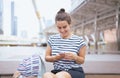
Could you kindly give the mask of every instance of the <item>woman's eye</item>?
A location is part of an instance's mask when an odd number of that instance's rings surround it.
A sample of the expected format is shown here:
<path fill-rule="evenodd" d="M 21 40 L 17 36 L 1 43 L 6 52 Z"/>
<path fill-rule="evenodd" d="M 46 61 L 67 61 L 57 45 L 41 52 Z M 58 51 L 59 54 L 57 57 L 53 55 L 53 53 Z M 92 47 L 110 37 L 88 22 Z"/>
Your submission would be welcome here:
<path fill-rule="evenodd" d="M 66 26 L 62 27 L 65 28 L 66 28 Z"/>
<path fill-rule="evenodd" d="M 58 29 L 61 29 L 61 27 L 58 27 Z"/>

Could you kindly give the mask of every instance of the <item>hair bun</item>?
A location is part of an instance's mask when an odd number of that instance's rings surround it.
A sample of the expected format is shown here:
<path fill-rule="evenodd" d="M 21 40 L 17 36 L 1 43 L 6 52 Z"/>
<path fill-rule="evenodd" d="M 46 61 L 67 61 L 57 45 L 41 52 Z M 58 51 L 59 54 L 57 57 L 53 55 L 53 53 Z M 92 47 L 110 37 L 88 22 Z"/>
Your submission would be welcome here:
<path fill-rule="evenodd" d="M 63 8 L 60 9 L 61 12 L 65 12 L 65 9 Z"/>
<path fill-rule="evenodd" d="M 62 8 L 57 12 L 60 13 L 64 13 L 66 11 L 64 10 L 66 9 Z"/>

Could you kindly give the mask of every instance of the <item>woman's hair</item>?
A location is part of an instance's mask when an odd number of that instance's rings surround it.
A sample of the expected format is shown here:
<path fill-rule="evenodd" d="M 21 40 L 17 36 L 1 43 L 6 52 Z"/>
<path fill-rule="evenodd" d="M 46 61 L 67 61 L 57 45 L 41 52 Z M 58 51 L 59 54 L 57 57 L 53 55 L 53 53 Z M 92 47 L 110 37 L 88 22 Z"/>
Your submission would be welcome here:
<path fill-rule="evenodd" d="M 57 12 L 55 19 L 55 23 L 57 21 L 67 21 L 69 25 L 70 23 L 71 25 L 71 18 L 69 14 L 65 12 L 65 10 L 66 9 L 62 8 Z"/>

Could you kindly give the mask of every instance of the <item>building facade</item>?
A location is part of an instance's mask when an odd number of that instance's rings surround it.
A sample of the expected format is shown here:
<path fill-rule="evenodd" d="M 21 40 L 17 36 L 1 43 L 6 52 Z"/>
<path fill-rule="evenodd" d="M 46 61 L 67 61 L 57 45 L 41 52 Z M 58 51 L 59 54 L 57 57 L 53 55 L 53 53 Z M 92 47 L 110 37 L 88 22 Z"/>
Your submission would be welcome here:
<path fill-rule="evenodd" d="M 118 0 L 83 0 L 81 3 L 81 0 L 71 0 L 73 4 L 73 11 L 72 9 L 71 13 L 73 20 L 73 29 L 74 33 L 80 36 L 83 36 L 85 39 L 88 45 L 90 52 L 101 53 L 120 53 L 119 50 L 120 52 L 120 1 Z M 77 2 L 78 4 L 75 9 L 74 7 L 76 4 Z"/>

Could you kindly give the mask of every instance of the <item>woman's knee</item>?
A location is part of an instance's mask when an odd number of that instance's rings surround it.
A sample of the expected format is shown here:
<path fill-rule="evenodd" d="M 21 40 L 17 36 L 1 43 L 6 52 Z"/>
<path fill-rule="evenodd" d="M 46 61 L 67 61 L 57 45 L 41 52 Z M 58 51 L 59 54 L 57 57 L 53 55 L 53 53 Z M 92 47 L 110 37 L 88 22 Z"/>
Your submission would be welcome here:
<path fill-rule="evenodd" d="M 56 78 L 72 78 L 70 74 L 68 72 L 62 71 L 56 74 Z"/>
<path fill-rule="evenodd" d="M 43 78 L 55 78 L 55 75 L 54 74 L 50 72 L 47 72 L 43 74 Z"/>

